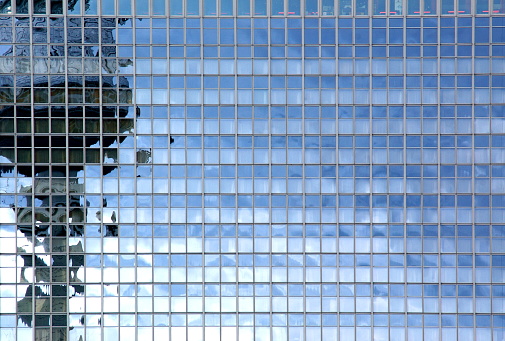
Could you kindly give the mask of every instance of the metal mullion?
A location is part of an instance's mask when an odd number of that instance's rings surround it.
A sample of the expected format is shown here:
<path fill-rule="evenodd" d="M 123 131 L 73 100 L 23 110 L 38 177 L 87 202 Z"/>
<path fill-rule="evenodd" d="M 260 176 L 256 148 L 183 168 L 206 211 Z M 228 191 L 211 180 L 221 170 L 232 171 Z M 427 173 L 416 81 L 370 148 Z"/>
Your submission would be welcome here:
<path fill-rule="evenodd" d="M 70 227 L 69 223 L 70 219 L 70 203 L 71 199 L 70 192 L 70 181 L 69 176 L 70 172 L 69 161 L 69 147 L 68 136 L 69 135 L 65 136 L 66 144 L 65 152 L 66 162 L 65 167 L 66 171 L 65 178 L 65 196 L 67 201 L 66 208 L 66 219 L 65 228 L 66 226 L 65 237 L 66 242 L 65 249 L 65 253 L 66 263 L 65 270 L 67 273 L 65 277 L 65 285 L 67 289 L 70 288 L 70 242 L 69 244 Z M 65 296 L 65 300 L 67 305 L 66 310 L 64 310 L 65 315 L 64 315 L 67 322 L 65 328 L 65 333 L 68 338 L 70 334 L 69 322 L 70 318 L 70 308 L 69 310 L 70 302 L 70 296 L 68 291 Z"/>
<path fill-rule="evenodd" d="M 472 120 L 471 131 L 472 146 L 471 155 L 471 163 L 472 171 L 470 181 L 472 201 L 471 216 L 472 235 L 471 239 L 472 251 L 472 286 L 474 287 L 477 282 L 476 265 L 476 233 L 475 229 L 476 221 L 475 196 L 475 160 L 475 107 L 473 105 L 471 115 Z M 471 71 L 472 75 L 475 75 L 475 43 L 472 44 L 471 67 Z M 477 302 L 476 293 L 474 290 L 472 297 L 472 307 L 473 315 L 475 316 L 477 312 Z M 471 27 L 472 35 L 472 42 L 475 42 L 475 19 L 474 19 Z M 475 83 L 472 81 L 472 103 L 476 103 L 475 98 Z M 477 340 L 477 323 L 475 323 L 472 330 L 474 340 Z M 470 6 L 472 6 L 471 11 L 472 14 L 477 14 L 477 4 L 476 2 Z M 488 33 L 491 34 L 491 28 Z M 457 218 L 457 211 L 456 209 L 456 220 Z M 459 185 L 459 178 L 458 183 Z"/>
<path fill-rule="evenodd" d="M 132 228 L 134 228 L 136 233 L 137 227 L 137 194 L 136 189 L 137 175 L 133 174 L 134 178 L 132 180 L 135 187 L 132 192 L 132 195 L 135 199 L 133 210 L 133 221 Z M 133 141 L 134 162 L 137 163 L 137 121 L 135 118 L 133 121 L 134 126 Z M 132 46 L 136 47 L 136 32 L 137 26 L 136 24 L 137 20 L 133 20 L 132 25 Z M 135 245 L 135 249 L 132 255 L 135 259 L 134 274 L 135 278 L 133 279 L 135 287 L 137 282 L 137 248 Z M 138 307 L 137 296 L 137 289 L 134 296 L 135 302 L 135 310 L 134 314 L 136 320 L 137 317 Z M 133 96 L 133 101 L 132 105 L 138 108 L 136 101 L 136 96 Z M 135 59 L 137 53 L 135 47 L 132 55 L 134 55 L 133 59 Z M 100 79 L 102 76 L 103 70 L 104 69 L 100 68 Z M 135 332 L 135 336 L 138 337 L 138 332 L 136 328 Z M 102 108 L 102 104 L 101 102 L 102 98 L 100 98 L 100 108 Z M 120 181 L 121 177 L 118 173 L 118 181 Z M 119 246 L 119 251 L 121 251 L 121 242 Z M 120 275 L 119 281 L 121 284 L 121 273 Z M 137 167 L 135 167 L 135 173 L 137 172 Z M 137 237 L 135 232 L 135 239 Z M 135 74 L 135 71 L 132 72 Z M 101 42 L 101 36 L 100 39 Z"/>
<path fill-rule="evenodd" d="M 307 266 L 306 257 L 307 259 L 306 247 L 307 235 L 306 231 L 307 227 L 306 216 L 306 206 L 305 201 L 306 197 L 305 186 L 306 174 L 305 169 L 306 165 L 305 160 L 305 154 L 306 150 L 304 141 L 306 136 L 305 133 L 305 120 L 304 113 L 302 113 L 302 149 L 301 147 L 302 155 L 302 174 L 301 181 L 302 191 L 301 195 L 302 199 L 302 219 L 301 223 L 302 227 L 302 248 L 301 252 L 303 259 L 303 265 L 302 269 L 303 273 L 303 277 L 301 280 L 303 288 L 306 289 Z M 303 317 L 305 322 L 307 314 L 307 297 L 306 292 L 304 289 L 303 296 Z M 305 328 L 303 329 L 304 337 L 306 337 L 307 331 L 306 325 L 304 325 Z M 302 56 L 304 54 L 302 50 Z M 302 68 L 302 74 L 304 71 Z M 302 57 L 302 61 L 304 60 Z"/>
<path fill-rule="evenodd" d="M 307 256 L 306 249 L 307 235 L 306 231 L 307 227 L 306 216 L 306 206 L 305 202 L 306 198 L 306 188 L 305 184 L 306 178 L 306 153 L 305 140 L 306 136 L 305 127 L 305 102 L 304 98 L 305 84 L 303 82 L 301 88 L 301 129 L 302 143 L 301 147 L 302 159 L 301 167 L 302 165 L 301 185 L 302 189 L 301 193 L 302 201 L 302 206 L 301 211 L 302 217 L 301 221 L 302 229 L 302 248 L 301 252 L 303 259 L 303 268 L 302 266 L 303 278 L 301 279 L 303 291 L 303 312 L 302 314 L 304 323 L 303 334 L 305 339 L 307 336 L 307 327 L 305 323 L 307 315 L 307 297 L 306 293 L 307 261 L 306 263 Z M 300 46 L 301 50 L 301 71 L 302 83 L 305 79 L 305 51 L 304 46 L 303 42 Z M 305 42 L 304 22 L 302 22 L 300 27 L 301 31 L 301 41 Z M 287 0 L 285 4 L 286 7 L 284 16 L 289 16 L 288 12 L 289 10 L 289 0 Z M 287 20 L 285 18 L 286 32 L 286 38 L 289 37 L 289 25 Z M 287 88 L 286 95 L 286 104 L 288 110 L 289 108 L 289 97 L 288 95 L 289 91 Z M 285 116 L 289 117 L 289 112 L 287 112 Z M 287 78 L 286 78 L 286 86 L 288 89 Z M 289 208 L 289 200 L 287 204 Z M 288 222 L 289 220 L 289 214 L 288 216 Z M 286 44 L 288 40 L 286 39 Z"/>
<path fill-rule="evenodd" d="M 134 300 L 135 310 L 133 314 L 136 324 L 138 319 L 139 306 L 138 297 L 139 297 L 138 292 L 138 250 L 137 245 L 135 245 L 135 249 L 131 255 L 134 257 L 134 274 L 135 278 L 133 279 L 135 288 Z M 137 176 L 134 179 L 134 186 L 135 186 L 133 194 L 135 198 L 134 223 L 133 225 L 135 229 L 134 239 L 137 240 L 137 232 L 138 220 L 137 207 L 138 209 L 137 201 L 138 197 L 137 188 Z M 138 328 L 135 328 L 135 336 L 138 337 Z M 105 338 L 105 333 L 102 333 L 102 338 Z M 103 241 L 103 234 L 101 238 Z M 136 158 L 136 152 L 135 155 Z M 102 329 L 103 332 L 103 326 Z"/>
<path fill-rule="evenodd" d="M 257 328 L 255 318 L 257 316 L 256 301 L 256 294 L 255 290 L 256 278 L 256 274 L 255 270 L 256 266 L 256 261 L 254 256 L 256 255 L 255 244 L 255 233 L 254 210 L 253 212 L 252 235 L 252 250 L 251 255 L 253 264 L 252 267 L 252 283 L 250 284 L 252 287 L 252 305 L 253 307 L 251 315 L 253 316 L 253 319 L 252 332 L 256 340 L 256 338 Z M 253 204 L 253 211 L 254 209 L 254 202 Z"/>
<path fill-rule="evenodd" d="M 150 242 L 151 248 L 151 253 L 153 256 L 151 267 L 151 274 L 153 289 L 151 297 L 152 315 L 154 318 L 155 309 L 155 300 L 154 285 L 156 285 L 155 276 L 154 276 L 156 268 L 154 265 L 154 256 L 155 252 L 154 243 L 156 237 L 154 231 L 155 221 L 156 220 L 152 219 L 150 224 L 151 232 Z M 151 183 L 152 193 L 150 193 L 152 199 L 151 202 L 151 206 L 152 217 L 156 216 L 155 215 L 155 200 L 156 195 L 154 191 L 155 185 L 154 179 L 155 179 L 154 169 L 151 171 L 151 175 L 150 179 Z M 152 141 L 152 153 L 151 159 L 154 155 L 154 138 Z M 139 335 L 138 328 L 135 328 L 136 336 L 138 339 Z M 117 166 L 118 170 L 120 166 L 119 164 L 120 160 L 118 154 Z M 154 327 L 151 331 L 151 336 L 154 340 Z M 168 144 L 170 147 L 170 133 L 169 131 L 168 140 Z M 118 227 L 119 229 L 119 223 L 121 222 L 120 217 L 118 217 Z M 119 205 L 119 193 L 115 193 L 118 197 L 118 207 Z M 119 173 L 117 181 L 119 189 Z M 186 279 L 188 278 L 187 273 L 187 266 L 186 269 Z M 119 206 L 118 208 L 118 216 L 119 216 Z M 138 317 L 138 309 L 136 312 Z M 150 163 L 153 164 L 154 160 Z M 154 319 L 153 320 L 153 326 L 154 324 Z M 119 102 L 119 95 L 118 100 Z M 119 145 L 118 148 L 119 151 Z"/>
<path fill-rule="evenodd" d="M 36 209 L 35 202 L 35 198 L 36 190 L 35 186 L 36 182 L 35 169 L 35 137 L 36 131 L 35 131 L 34 98 L 34 91 L 30 91 L 30 95 L 31 129 L 31 135 L 30 133 L 31 142 L 30 153 L 31 151 L 32 185 L 31 184 L 32 190 L 30 194 L 31 200 L 31 230 L 32 234 L 30 239 L 33 246 L 36 238 L 35 227 L 36 223 L 35 214 Z M 35 319 L 38 314 L 36 308 L 36 301 L 35 288 L 37 284 L 36 277 L 36 273 L 37 269 L 35 259 L 36 249 L 32 248 L 31 254 L 33 274 L 31 279 L 32 291 L 32 311 L 30 315 L 32 315 L 32 321 L 35 321 Z M 33 40 L 32 17 L 27 17 L 28 22 L 27 26 L 29 30 L 29 44 L 30 48 L 29 55 L 29 59 L 32 66 L 33 66 L 33 54 L 30 47 L 33 46 Z M 17 78 L 19 77 L 16 62 L 19 57 L 16 50 L 14 60 L 14 65 L 16 72 L 16 76 L 14 85 L 17 89 Z M 33 68 L 30 68 L 30 89 L 34 86 Z M 32 337 L 36 337 L 37 333 L 37 329 L 34 322 L 32 328 L 33 328 Z M 15 5 L 15 11 L 12 12 L 17 14 L 17 1 L 12 0 L 11 5 Z M 16 23 L 17 20 L 15 20 L 12 27 L 16 36 L 17 36 Z M 28 4 L 28 15 L 31 15 L 30 7 L 31 1 Z M 15 124 L 18 116 L 18 110 L 15 111 Z M 15 144 L 17 148 L 17 139 L 15 139 Z M 14 128 L 17 133 L 17 127 L 14 127 Z M 14 49 L 17 45 L 13 44 Z M 16 163 L 18 160 L 16 154 Z M 15 149 L 15 153 L 18 149 L 18 148 Z M 18 313 L 17 308 L 15 313 Z M 48 181 L 52 181 L 49 178 Z M 52 327 L 48 327 L 49 330 Z"/>
<path fill-rule="evenodd" d="M 101 305 L 100 317 L 101 321 L 104 321 L 104 315 L 105 317 L 104 308 L 104 299 L 103 301 L 104 295 L 104 274 L 106 270 L 105 264 L 104 240 L 104 231 L 106 227 L 104 223 L 103 206 L 103 190 L 99 198 L 102 200 L 99 209 L 101 213 L 101 218 L 99 223 L 100 225 L 100 235 L 99 239 L 100 245 L 100 257 L 101 261 L 100 268 L 100 276 L 101 274 L 100 283 Z M 100 324 L 101 335 L 102 341 L 106 340 L 105 337 L 105 329 L 104 324 Z M 103 174 L 101 174 L 101 179 L 103 179 Z M 101 152 L 100 155 L 101 158 Z"/>
<path fill-rule="evenodd" d="M 437 247 L 438 249 L 437 256 L 439 260 L 438 269 L 438 282 L 437 284 L 440 289 L 442 288 L 442 275 L 444 271 L 444 267 L 442 267 L 441 259 L 442 253 L 442 235 L 441 214 L 440 199 L 441 181 L 440 170 L 442 153 L 443 149 L 440 143 L 441 131 L 441 104 L 442 90 L 440 81 L 442 72 L 441 68 L 442 66 L 442 57 L 440 52 L 442 47 L 441 36 L 441 25 L 439 25 L 437 32 L 437 48 L 438 52 L 437 63 L 437 78 L 438 86 L 437 90 L 438 94 L 437 109 L 437 128 L 436 132 L 437 142 L 437 159 L 436 163 L 437 169 L 437 222 L 438 230 Z M 437 314 L 440 322 L 441 320 L 442 306 L 443 302 L 441 289 L 438 294 L 438 300 L 439 310 Z M 440 14 L 442 14 L 442 5 L 440 5 Z M 424 181 L 424 173 L 423 175 L 423 183 Z"/>
<path fill-rule="evenodd" d="M 236 163 L 238 163 L 238 157 L 237 153 L 238 149 L 238 122 L 237 124 L 238 118 L 238 89 L 238 74 L 239 60 L 238 51 L 239 47 L 238 36 L 238 27 L 236 19 L 233 26 L 233 32 L 236 42 L 233 47 L 234 54 L 234 58 L 233 58 L 235 70 L 234 79 L 234 104 L 233 104 L 235 111 L 235 122 L 234 126 L 235 130 L 235 140 L 237 144 L 236 151 L 235 150 Z M 251 5 L 253 1 L 250 1 L 250 7 Z M 237 18 L 241 18 L 238 16 L 237 14 Z M 238 8 L 237 11 L 238 14 Z"/>
<path fill-rule="evenodd" d="M 100 142 L 100 148 L 99 152 L 100 158 L 100 163 L 103 164 L 104 162 L 103 155 L 104 157 L 104 152 L 103 148 L 104 148 L 102 141 L 103 141 L 103 104 L 104 106 L 103 100 L 103 96 L 104 90 L 102 82 L 103 76 L 104 71 L 101 65 L 103 59 L 101 58 L 97 61 L 99 64 L 99 69 L 98 74 L 99 82 L 98 87 L 99 85 L 99 102 L 97 103 L 99 107 L 99 116 L 100 124 L 99 128 Z M 103 46 L 102 45 L 102 30 L 101 19 L 98 24 L 100 28 L 98 31 L 99 33 L 99 47 Z M 86 124 L 85 111 L 84 109 L 86 109 L 83 104 L 84 128 L 86 130 L 85 122 Z M 117 86 L 116 84 L 117 97 L 117 101 L 119 101 L 119 93 L 117 90 Z M 84 28 L 82 31 L 83 37 L 84 42 Z M 85 77 L 83 77 L 83 81 L 85 82 Z M 116 111 L 118 108 L 116 102 Z M 113 35 L 112 39 L 114 40 L 115 38 Z M 117 42 L 115 42 L 115 43 L 117 47 Z M 85 103 L 85 97 L 83 101 Z M 117 155 L 117 156 L 119 160 L 119 155 Z M 104 176 L 102 173 L 102 179 Z M 118 176 L 118 182 L 120 181 Z M 117 10 L 117 6 L 115 4 L 116 8 Z M 118 133 L 120 131 L 115 131 Z M 85 92 L 83 95 L 85 96 Z M 118 187 L 119 187 L 119 183 L 118 183 Z M 113 29 L 116 30 L 116 28 Z M 103 196 L 103 190 L 102 193 Z"/>
<path fill-rule="evenodd" d="M 407 216 L 406 193 L 406 178 L 407 150 L 406 140 L 407 134 L 407 97 L 408 99 L 406 81 L 407 69 L 407 63 L 408 59 L 406 54 L 407 28 L 406 19 L 403 21 L 402 32 L 404 44 L 402 45 L 403 51 L 403 70 L 402 74 L 403 80 L 403 99 L 402 103 L 403 113 L 402 121 L 403 125 L 402 129 L 403 145 L 402 152 L 403 150 L 403 160 L 401 164 L 404 170 L 404 174 L 402 181 L 404 187 L 401 194 L 405 199 L 403 205 L 403 220 L 402 224 L 403 230 L 403 242 L 404 242 L 402 255 L 404 260 L 403 270 L 404 276 L 403 284 L 404 288 L 403 299 L 403 314 L 405 321 L 407 321 L 408 303 L 406 289 L 408 274 L 406 262 L 407 262 L 407 248 L 408 244 L 407 231 Z M 408 15 L 408 9 L 405 3 L 404 5 L 403 10 L 404 15 Z M 406 327 L 404 330 L 404 335 L 408 338 L 408 331 Z M 390 177 L 388 177 L 388 182 L 390 181 Z"/>
<path fill-rule="evenodd" d="M 204 49 L 206 45 L 204 41 L 204 34 L 203 32 L 205 28 L 204 25 L 204 18 L 199 18 L 200 26 L 199 31 L 201 46 L 199 58 L 198 57 L 200 64 L 201 72 L 199 76 L 200 80 L 200 107 L 201 105 L 200 115 L 202 126 L 201 124 L 202 144 L 202 149 L 203 147 L 204 122 L 203 117 L 204 95 L 205 86 L 204 88 L 204 78 L 206 70 L 205 69 Z M 203 171 L 203 165 L 204 161 L 203 148 L 202 150 L 202 173 Z M 187 79 L 185 79 L 185 86 L 184 90 L 187 91 L 186 83 L 187 85 Z M 185 32 L 187 28 L 186 23 L 186 19 L 184 24 Z M 187 49 L 186 39 L 184 43 L 185 48 Z M 203 6 L 203 5 L 200 1 L 200 5 Z M 187 121 L 187 114 L 186 119 Z M 203 11 L 202 14 L 203 17 Z"/>
<path fill-rule="evenodd" d="M 369 181 L 369 194 L 368 192 L 369 200 L 368 214 L 369 218 L 368 229 L 369 235 L 368 239 L 369 243 L 369 250 L 368 254 L 370 261 L 369 270 L 370 282 L 370 315 L 373 320 L 374 315 L 373 302 L 374 302 L 373 287 L 372 283 L 374 282 L 373 273 L 374 266 L 373 265 L 373 238 L 372 227 L 374 223 L 373 214 L 373 178 L 373 119 L 372 120 L 373 112 L 373 73 L 374 75 L 373 65 L 372 44 L 369 45 L 369 80 L 370 84 L 369 99 L 369 118 L 368 116 L 369 130 L 368 134 L 369 140 L 369 145 L 368 149 L 369 155 L 369 175 L 368 173 Z M 369 30 L 369 41 L 372 42 L 372 30 Z M 372 322 L 370 327 L 371 333 L 373 336 L 373 324 Z M 354 151 L 359 151 L 355 143 Z M 357 334 L 358 325 L 356 325 L 355 329 Z M 371 11 L 372 7 L 369 7 L 369 11 Z M 356 164 L 356 157 L 354 161 Z M 355 137 L 356 133 L 352 136 Z M 355 218 L 355 224 L 357 223 Z"/>
<path fill-rule="evenodd" d="M 436 132 L 437 144 L 437 158 L 436 163 L 438 175 L 437 176 L 437 224 L 438 228 L 437 245 L 437 255 L 439 262 L 437 269 L 438 279 L 437 284 L 439 288 L 442 288 L 442 276 L 444 269 L 441 264 L 442 248 L 442 236 L 441 223 L 440 190 L 441 184 L 440 169 L 440 165 L 442 153 L 440 142 L 441 131 L 440 133 L 441 121 L 441 105 L 442 90 L 440 81 L 442 72 L 441 68 L 442 66 L 441 50 L 442 46 L 441 37 L 441 32 L 442 26 L 440 17 L 439 21 L 439 25 L 437 28 L 437 71 L 438 71 L 436 76 L 438 85 L 437 90 L 438 100 L 436 105 L 437 111 L 437 122 L 436 120 L 437 128 Z M 441 290 L 437 296 L 439 308 L 442 307 L 443 302 Z M 439 322 L 441 318 L 441 310 L 440 308 L 437 314 Z M 442 3 L 440 3 L 440 15 L 442 15 Z M 423 171 L 423 184 L 424 185 L 425 176 Z"/>
<path fill-rule="evenodd" d="M 240 310 L 239 287 L 239 252 L 240 254 L 239 245 L 239 231 L 238 227 L 239 225 L 237 221 L 233 224 L 235 228 L 235 252 L 234 254 L 236 258 L 234 269 L 235 269 L 235 284 L 234 282 L 236 293 L 236 297 L 235 306 L 236 310 L 235 314 L 236 322 L 236 329 L 235 334 L 238 341 L 240 336 L 239 322 Z M 238 217 L 238 197 L 235 193 L 235 203 L 234 208 L 237 219 Z M 237 154 L 237 148 L 234 153 Z M 235 133 L 236 142 L 237 138 Z M 235 170 L 237 167 L 235 164 Z"/>

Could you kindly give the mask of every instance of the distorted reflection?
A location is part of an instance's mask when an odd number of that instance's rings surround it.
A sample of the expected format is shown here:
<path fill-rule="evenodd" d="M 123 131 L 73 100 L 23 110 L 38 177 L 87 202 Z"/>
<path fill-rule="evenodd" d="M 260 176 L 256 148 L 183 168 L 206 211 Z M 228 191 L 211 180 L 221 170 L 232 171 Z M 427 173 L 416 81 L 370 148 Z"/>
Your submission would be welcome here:
<path fill-rule="evenodd" d="M 83 45 L 81 35 L 84 26 L 84 42 L 113 44 L 117 25 L 124 25 L 127 19 L 71 18 L 15 18 L 15 28 L 10 17 L 1 17 L 2 26 L 13 26 L 17 44 L 26 40 L 27 46 L 18 45 L 5 49 L 0 63 L 0 161 L 4 164 L 0 169 L 0 177 L 8 179 L 2 183 L 2 192 L 16 194 L 2 199 L 1 206 L 13 212 L 0 215 L 0 223 L 15 223 L 17 231 L 17 256 L 20 267 L 18 284 L 24 284 L 24 296 L 18 293 L 17 310 L 20 325 L 35 327 L 35 340 L 67 340 L 67 314 L 71 305 L 73 312 L 83 310 L 74 308 L 85 291 L 83 281 L 85 224 L 91 212 L 100 224 L 89 227 L 104 238 L 118 237 L 118 219 L 116 210 L 109 211 L 106 199 L 102 205 L 91 207 L 84 195 L 84 163 L 93 164 L 108 163 L 98 171 L 104 177 L 117 170 L 118 148 L 125 139 L 133 134 L 135 116 L 131 104 L 132 96 L 131 85 L 126 77 L 118 76 L 119 68 L 133 65 L 132 59 L 116 59 L 116 46 L 105 46 L 100 52 L 97 46 Z M 40 46 L 30 51 L 30 33 L 34 42 L 48 43 L 48 31 L 51 43 L 71 43 L 66 51 L 64 45 Z M 149 163 L 150 151 L 139 152 L 138 158 L 141 163 Z M 18 12 L 29 3 L 18 0 Z M 83 314 L 76 324 L 85 325 L 85 319 Z M 0 41 L 7 42 L 13 37 L 3 36 Z M 100 69 L 111 76 L 98 76 Z M 30 61 L 32 53 L 37 57 Z M 15 81 L 14 74 L 28 74 L 17 76 Z M 68 28 L 65 36 L 65 21 Z"/>

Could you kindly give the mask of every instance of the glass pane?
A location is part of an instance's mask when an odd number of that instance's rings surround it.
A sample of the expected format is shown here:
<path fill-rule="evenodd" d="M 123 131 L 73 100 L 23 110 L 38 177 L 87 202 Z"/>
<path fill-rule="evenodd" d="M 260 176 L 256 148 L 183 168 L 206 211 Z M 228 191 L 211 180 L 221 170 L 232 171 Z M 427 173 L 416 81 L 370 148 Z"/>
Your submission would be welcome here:
<path fill-rule="evenodd" d="M 31 131 L 31 120 L 29 119 L 18 119 L 17 122 L 17 132 L 20 133 L 30 133 Z"/>
<path fill-rule="evenodd" d="M 216 4 L 216 0 L 203 0 L 204 2 L 204 15 L 216 15 L 217 13 Z"/>
<path fill-rule="evenodd" d="M 52 162 L 55 163 L 64 163 L 66 162 L 66 158 L 65 149 L 53 149 L 51 150 L 52 154 Z"/>
<path fill-rule="evenodd" d="M 115 13 L 115 1 L 113 0 L 102 0 L 101 3 L 102 14 L 105 15 L 114 15 Z"/>
<path fill-rule="evenodd" d="M 165 15 L 165 0 L 153 0 L 153 14 L 156 15 Z M 180 15 L 182 15 L 182 6 L 181 4 L 180 11 Z"/>
<path fill-rule="evenodd" d="M 182 0 L 170 0 L 170 15 L 182 15 Z"/>
<path fill-rule="evenodd" d="M 390 14 L 393 15 L 401 15 L 402 13 L 402 1 L 392 0 L 390 0 Z"/>
<path fill-rule="evenodd" d="M 376 15 L 385 15 L 386 13 L 386 1 L 384 0 L 373 0 L 373 14 Z"/>
<path fill-rule="evenodd" d="M 16 3 L 16 13 L 19 14 L 28 14 L 28 0 L 17 0 Z"/>
<path fill-rule="evenodd" d="M 30 163 L 33 161 L 31 155 L 31 150 L 29 149 L 18 148 L 18 162 L 21 163 Z M 12 154 L 12 158 L 8 157 L 9 159 L 14 160 L 13 156 Z M 13 149 L 12 152 L 14 152 Z"/>
<path fill-rule="evenodd" d="M 305 14 L 308 15 L 317 15 L 318 13 L 318 2 L 316 1 L 306 0 L 305 3 Z"/>
<path fill-rule="evenodd" d="M 223 15 L 229 15 L 227 16 L 233 15 L 233 0 L 221 0 L 220 14 Z"/>
<path fill-rule="evenodd" d="M 81 13 L 81 4 L 80 0 L 76 0 L 78 1 L 74 1 L 70 2 L 69 0 L 68 9 L 68 14 L 76 15 L 80 15 Z"/>
<path fill-rule="evenodd" d="M 250 0 L 238 0 L 238 15 L 250 15 Z"/>
<path fill-rule="evenodd" d="M 36 119 L 35 122 L 35 132 L 42 133 L 48 133 L 49 131 L 49 120 L 45 119 Z"/>
<path fill-rule="evenodd" d="M 86 4 L 85 8 L 86 14 L 95 15 L 97 14 L 97 0 L 89 0 L 89 2 L 86 2 Z M 57 13 L 53 12 L 51 12 L 55 14 Z"/>
<path fill-rule="evenodd" d="M 100 150 L 98 149 L 87 149 L 86 152 L 86 162 L 91 163 L 99 163 L 100 161 Z"/>
<path fill-rule="evenodd" d="M 13 162 L 15 161 L 15 152 L 13 148 L 0 148 L 0 156 L 2 159 L 5 158 L 10 161 Z M 25 156 L 26 152 L 30 152 L 30 150 L 26 149 L 19 149 L 19 147 L 17 151 L 18 157 L 18 162 L 30 162 L 30 160 L 29 155 Z M 3 163 L 6 160 L 2 160 Z M 21 161 L 21 160 L 25 160 L 26 161 Z"/>
<path fill-rule="evenodd" d="M 420 14 L 420 0 L 408 0 L 407 7 L 407 14 Z"/>
<path fill-rule="evenodd" d="M 254 0 L 254 14 L 257 15 L 266 15 L 267 13 L 267 9 L 266 0 Z"/>
<path fill-rule="evenodd" d="M 49 163 L 49 150 L 47 149 L 36 149 L 35 152 L 35 162 L 40 163 Z"/>
<path fill-rule="evenodd" d="M 477 0 L 476 3 L 476 8 L 477 14 L 489 13 L 489 1 L 487 0 Z"/>
<path fill-rule="evenodd" d="M 83 125 L 82 120 L 73 119 L 69 119 L 69 132 L 72 133 L 82 133 L 83 131 Z"/>
<path fill-rule="evenodd" d="M 64 119 L 52 119 L 51 122 L 51 132 L 54 133 L 65 133 L 66 128 L 66 124 Z"/>
<path fill-rule="evenodd" d="M 334 15 L 334 6 L 335 0 L 322 0 L 322 15 Z M 309 2 L 308 0 L 306 1 Z"/>
<path fill-rule="evenodd" d="M 471 1 L 469 0 L 459 0 L 458 9 L 458 13 L 461 14 L 470 14 L 471 12 Z"/>
<path fill-rule="evenodd" d="M 351 15 L 352 13 L 352 1 L 350 0 L 339 0 L 339 14 L 342 15 Z"/>
<path fill-rule="evenodd" d="M 46 12 L 46 4 L 45 0 L 35 0 L 37 1 L 33 1 L 34 13 L 37 14 L 45 14 Z"/>
<path fill-rule="evenodd" d="M 12 9 L 11 0 L 6 0 L 3 5 L 0 9 L 0 13 L 4 13 L 9 14 L 7 13 L 12 13 Z"/>
<path fill-rule="evenodd" d="M 440 14 L 454 14 L 454 0 L 442 0 L 442 13 Z"/>
<path fill-rule="evenodd" d="M 119 14 L 122 15 L 131 15 L 131 1 L 129 0 L 119 0 Z"/>
<path fill-rule="evenodd" d="M 136 7 L 136 14 L 139 15 L 145 15 L 149 13 L 149 5 L 148 1 L 137 1 L 139 0 L 135 1 Z M 93 0 L 95 1 L 97 0 Z"/>
<path fill-rule="evenodd" d="M 51 0 L 51 14 L 63 14 L 63 8 L 62 1 L 60 0 Z M 92 14 L 96 14 L 96 10 L 95 9 L 95 13 Z M 96 4 L 95 7 L 96 8 Z"/>
<path fill-rule="evenodd" d="M 432 15 L 437 14 L 437 0 L 425 0 L 424 3 L 424 14 L 427 14 Z"/>
<path fill-rule="evenodd" d="M 274 15 L 283 15 L 284 13 L 284 0 L 272 0 L 271 6 L 272 6 L 271 10 L 271 14 Z"/>
<path fill-rule="evenodd" d="M 368 13 L 368 0 L 356 0 L 356 15 L 367 15 Z"/>
<path fill-rule="evenodd" d="M 74 163 L 82 163 L 83 161 L 83 150 L 81 149 L 70 149 L 69 152 L 69 162 Z"/>
<path fill-rule="evenodd" d="M 199 0 L 187 0 L 186 3 L 186 14 L 189 15 L 199 15 Z"/>
<path fill-rule="evenodd" d="M 502 0 L 493 0 L 493 13 L 505 13 L 505 2 Z"/>
<path fill-rule="evenodd" d="M 300 15 L 300 0 L 288 0 L 288 15 Z M 317 4 L 317 1 L 313 1 L 316 2 Z"/>

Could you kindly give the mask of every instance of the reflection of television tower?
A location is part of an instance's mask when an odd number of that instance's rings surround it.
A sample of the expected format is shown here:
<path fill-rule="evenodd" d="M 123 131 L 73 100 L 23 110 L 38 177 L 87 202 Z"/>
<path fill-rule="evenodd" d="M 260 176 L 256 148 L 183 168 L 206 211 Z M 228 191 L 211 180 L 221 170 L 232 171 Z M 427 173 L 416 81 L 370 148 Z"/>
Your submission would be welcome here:
<path fill-rule="evenodd" d="M 84 186 L 81 180 L 85 162 L 100 165 L 106 155 L 114 162 L 102 168 L 102 177 L 117 169 L 117 147 L 133 132 L 135 116 L 131 104 L 132 92 L 126 78 L 117 75 L 121 66 L 131 65 L 133 61 L 116 59 L 115 46 L 107 46 L 100 52 L 94 47 L 82 44 L 82 19 L 94 30 L 84 30 L 84 39 L 99 42 L 99 30 L 102 43 L 113 44 L 116 25 L 124 23 L 125 19 L 71 18 L 58 19 L 51 25 L 50 38 L 62 43 L 47 50 L 51 57 L 50 69 L 32 77 L 21 75 L 9 58 L 2 58 L 0 64 L 0 102 L 4 103 L 0 108 L 0 163 L 0 177 L 12 172 L 27 182 L 20 186 L 7 189 L 17 197 L 7 204 L 14 210 L 18 235 L 17 256 L 20 267 L 18 286 L 25 285 L 25 296 L 17 302 L 17 313 L 20 321 L 35 329 L 35 340 L 67 340 L 69 303 L 72 298 L 84 294 L 85 288 L 78 272 L 84 265 L 84 249 L 81 240 L 88 214 L 84 196 Z M 31 34 L 34 41 L 46 41 L 47 31 L 35 28 L 36 23 L 30 19 L 17 19 L 16 34 Z M 118 236 L 116 211 L 103 223 L 102 237 Z M 83 65 L 84 69 L 72 68 L 68 57 L 74 51 Z M 29 50 L 24 55 L 19 46 L 6 52 L 5 56 L 31 56 Z M 37 102 L 34 91 L 48 88 L 47 99 Z M 77 34 L 65 34 L 65 28 L 73 19 Z M 37 71 L 34 59 L 28 59 L 28 70 Z M 54 19 L 40 18 L 47 29 L 47 22 Z M 74 104 L 71 95 L 83 99 Z M 111 73 L 110 77 L 100 77 L 100 68 L 104 74 Z M 85 67 L 95 71 L 85 76 Z M 22 130 L 24 124 L 30 121 L 29 128 Z M 61 125 L 50 126 L 59 119 Z M 48 106 L 49 101 L 61 104 Z M 31 49 L 28 39 L 25 49 Z M 16 74 L 16 91 L 13 82 Z"/>

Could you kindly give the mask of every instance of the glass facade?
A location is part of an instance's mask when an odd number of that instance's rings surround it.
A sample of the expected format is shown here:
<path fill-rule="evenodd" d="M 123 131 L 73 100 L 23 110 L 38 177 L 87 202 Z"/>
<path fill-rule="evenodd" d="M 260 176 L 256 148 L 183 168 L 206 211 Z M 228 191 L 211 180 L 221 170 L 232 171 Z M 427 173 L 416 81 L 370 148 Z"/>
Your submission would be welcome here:
<path fill-rule="evenodd" d="M 291 341 L 299 340 L 350 341 L 505 341 L 505 1 L 499 0 L 71 0 L 0 0 L 0 341 L 188 340 Z"/>

